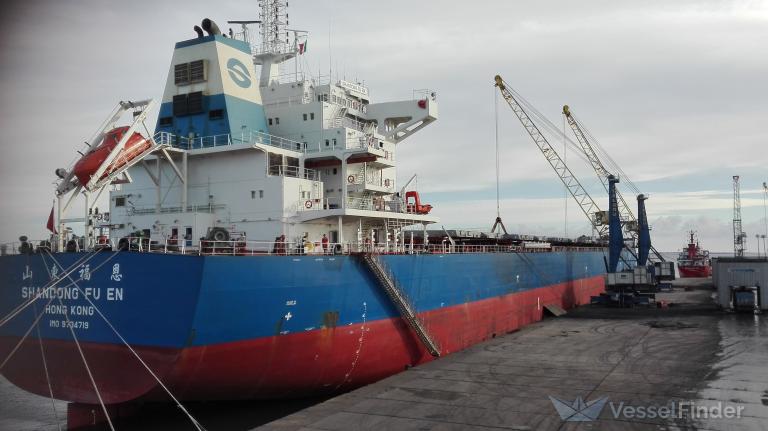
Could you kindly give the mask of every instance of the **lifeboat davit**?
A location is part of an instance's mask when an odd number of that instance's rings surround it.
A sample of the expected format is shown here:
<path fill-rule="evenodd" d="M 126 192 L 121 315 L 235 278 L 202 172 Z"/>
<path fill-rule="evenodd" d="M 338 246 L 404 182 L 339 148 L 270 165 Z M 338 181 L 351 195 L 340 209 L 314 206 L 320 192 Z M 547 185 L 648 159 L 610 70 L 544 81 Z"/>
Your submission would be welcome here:
<path fill-rule="evenodd" d="M 124 126 L 113 129 L 106 133 L 104 138 L 100 145 L 92 149 L 81 158 L 75 165 L 73 170 L 74 174 L 78 179 L 82 185 L 88 184 L 92 177 L 105 161 L 109 155 L 123 137 L 130 126 Z M 135 131 L 118 154 L 107 168 L 101 178 L 105 177 L 111 172 L 123 166 L 136 157 L 144 152 L 151 147 L 151 142 Z"/>

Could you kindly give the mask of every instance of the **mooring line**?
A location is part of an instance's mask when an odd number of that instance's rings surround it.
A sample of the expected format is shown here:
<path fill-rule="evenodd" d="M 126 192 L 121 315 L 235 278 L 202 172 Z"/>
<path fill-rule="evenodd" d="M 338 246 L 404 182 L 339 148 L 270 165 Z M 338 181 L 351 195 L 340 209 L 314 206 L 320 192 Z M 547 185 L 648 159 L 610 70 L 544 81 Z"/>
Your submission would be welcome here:
<path fill-rule="evenodd" d="M 69 328 L 76 345 L 81 358 L 85 366 L 87 373 L 92 384 L 99 402 L 105 415 L 107 421 L 111 430 L 111 431 L 115 431 L 113 424 L 94 378 L 74 330 L 74 326 L 69 318 L 66 308 L 60 298 L 58 298 L 59 303 L 63 308 L 64 314 L 67 321 L 67 325 Z"/>
<path fill-rule="evenodd" d="M 40 320 L 45 313 L 45 307 L 41 312 L 34 320 L 32 324 L 25 333 L 23 337 L 22 337 L 0 365 L 0 370 L 2 370 L 7 363 L 20 347 L 32 331 L 37 325 Z M 46 305 L 47 306 L 52 302 L 53 298 L 52 297 Z"/>
<path fill-rule="evenodd" d="M 205 431 L 205 429 L 191 414 L 181 403 L 141 357 L 125 339 L 101 311 L 97 305 L 88 297 L 74 280 L 69 277 L 74 286 L 81 292 L 88 303 L 93 306 L 97 313 L 104 321 L 120 340 L 136 358 L 147 371 L 157 382 L 188 418 L 198 431 Z M 58 265 L 60 266 L 54 257 L 48 252 L 49 257 Z"/>
<path fill-rule="evenodd" d="M 56 407 L 55 402 L 50 376 L 47 365 L 47 362 L 40 332 L 39 326 L 37 326 L 36 331 L 39 343 L 42 358 L 43 366 L 46 378 L 49 391 L 52 408 L 55 420 L 57 425 L 58 430 L 61 431 L 61 425 L 59 421 Z M 34 312 L 36 312 L 36 306 L 33 305 Z"/>

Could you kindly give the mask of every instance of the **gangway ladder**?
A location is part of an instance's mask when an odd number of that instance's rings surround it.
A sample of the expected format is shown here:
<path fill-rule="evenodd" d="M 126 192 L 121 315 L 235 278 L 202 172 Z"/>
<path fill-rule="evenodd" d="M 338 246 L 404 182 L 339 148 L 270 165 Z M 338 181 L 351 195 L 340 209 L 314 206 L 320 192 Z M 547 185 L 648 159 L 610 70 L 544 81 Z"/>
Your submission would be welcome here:
<path fill-rule="evenodd" d="M 433 357 L 440 357 L 440 352 L 439 347 L 432 337 L 427 331 L 422 322 L 416 314 L 414 308 L 404 294 L 396 284 L 377 257 L 370 253 L 362 253 L 363 260 L 368 267 L 377 279 L 380 285 L 385 291 L 400 313 L 402 317 L 414 332 Z"/>

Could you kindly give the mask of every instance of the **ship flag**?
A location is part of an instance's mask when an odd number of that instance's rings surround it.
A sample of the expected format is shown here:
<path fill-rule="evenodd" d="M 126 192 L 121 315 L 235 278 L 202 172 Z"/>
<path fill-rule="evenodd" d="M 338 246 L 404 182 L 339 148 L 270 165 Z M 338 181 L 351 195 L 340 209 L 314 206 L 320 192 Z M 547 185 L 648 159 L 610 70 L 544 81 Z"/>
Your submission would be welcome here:
<path fill-rule="evenodd" d="M 54 219 L 54 207 L 52 207 L 46 226 L 48 230 L 52 232 L 53 234 L 57 234 L 57 232 L 55 228 Z"/>
<path fill-rule="evenodd" d="M 306 38 L 303 42 L 299 43 L 299 52 L 298 50 L 299 55 L 300 55 L 304 54 L 307 50 L 307 42 Z"/>

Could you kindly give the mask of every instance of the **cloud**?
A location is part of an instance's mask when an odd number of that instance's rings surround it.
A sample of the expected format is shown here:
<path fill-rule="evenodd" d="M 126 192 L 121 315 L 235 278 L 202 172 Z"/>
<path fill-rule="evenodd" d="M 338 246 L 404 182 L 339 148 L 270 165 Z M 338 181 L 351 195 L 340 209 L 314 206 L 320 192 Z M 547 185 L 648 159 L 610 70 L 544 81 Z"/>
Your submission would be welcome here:
<path fill-rule="evenodd" d="M 761 219 L 759 194 L 747 193 L 766 180 L 768 130 L 762 125 L 768 114 L 763 92 L 768 65 L 762 44 L 768 37 L 768 6 L 763 2 L 733 1 L 650 1 L 638 3 L 593 0 L 585 2 L 477 2 L 460 7 L 447 7 L 445 2 L 392 1 L 384 3 L 291 1 L 290 24 L 310 31 L 310 50 L 304 59 L 310 72 L 333 70 L 351 79 L 358 77 L 370 86 L 374 101 L 410 98 L 415 87 L 437 90 L 441 119 L 398 146 L 399 177 L 419 173 L 419 189 L 438 198 L 435 210 L 448 224 L 487 225 L 495 216 L 495 201 L 476 198 L 491 196 L 495 187 L 494 110 L 493 76 L 498 73 L 562 128 L 561 106 L 567 103 L 617 162 L 651 198 L 648 212 L 658 220 L 681 220 L 665 234 L 676 238 L 673 230 L 698 221 L 718 232 L 717 244 L 728 244 L 728 225 L 730 175 L 743 174 L 745 222 Z M 108 2 L 80 0 L 64 2 L 30 1 L 18 4 L 0 47 L 4 67 L 0 71 L 0 124 L 4 132 L 0 142 L 0 210 L 4 216 L 0 239 L 13 239 L 21 233 L 41 232 L 52 195 L 53 169 L 66 165 L 118 100 L 160 96 L 174 42 L 193 36 L 192 27 L 207 15 L 219 22 L 255 16 L 258 6 L 204 2 Z M 501 182 L 511 224 L 543 233 L 563 230 L 561 188 L 552 171 L 505 103 L 499 100 Z M 594 174 L 569 150 L 567 157 L 575 173 L 601 202 L 605 200 Z M 570 211 L 574 232 L 586 229 L 574 206 Z M 551 143 L 559 152 L 563 141 L 554 135 Z"/>

